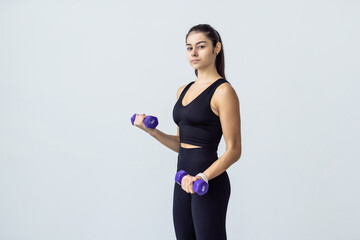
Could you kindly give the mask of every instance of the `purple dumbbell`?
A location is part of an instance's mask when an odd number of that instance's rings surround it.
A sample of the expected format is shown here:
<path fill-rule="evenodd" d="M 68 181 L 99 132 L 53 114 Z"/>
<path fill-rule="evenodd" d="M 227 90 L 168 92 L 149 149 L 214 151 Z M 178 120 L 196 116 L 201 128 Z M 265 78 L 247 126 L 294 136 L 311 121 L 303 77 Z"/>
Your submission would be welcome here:
<path fill-rule="evenodd" d="M 144 119 L 144 123 L 147 128 L 150 128 L 155 129 L 158 124 L 158 120 L 157 117 L 153 116 L 148 116 Z M 135 117 L 136 119 L 136 114 L 135 114 L 131 117 L 131 121 L 132 125 L 134 125 Z"/>
<path fill-rule="evenodd" d="M 205 194 L 208 190 L 208 185 L 204 180 L 198 179 L 200 180 L 196 180 L 193 184 L 193 189 L 197 194 L 201 196 Z M 188 175 L 188 173 L 182 170 L 178 171 L 175 176 L 175 180 L 181 187 L 181 182 L 183 177 L 187 175 Z"/>

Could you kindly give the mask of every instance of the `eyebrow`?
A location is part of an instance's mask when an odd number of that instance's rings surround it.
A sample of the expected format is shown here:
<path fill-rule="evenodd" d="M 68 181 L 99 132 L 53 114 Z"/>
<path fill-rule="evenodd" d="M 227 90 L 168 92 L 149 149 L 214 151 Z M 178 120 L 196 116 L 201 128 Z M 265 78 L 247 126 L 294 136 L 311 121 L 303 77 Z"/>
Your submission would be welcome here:
<path fill-rule="evenodd" d="M 196 45 L 200 43 L 206 43 L 206 41 L 199 41 L 201 42 L 197 42 Z M 190 45 L 190 46 L 192 45 L 188 43 L 185 45 Z"/>

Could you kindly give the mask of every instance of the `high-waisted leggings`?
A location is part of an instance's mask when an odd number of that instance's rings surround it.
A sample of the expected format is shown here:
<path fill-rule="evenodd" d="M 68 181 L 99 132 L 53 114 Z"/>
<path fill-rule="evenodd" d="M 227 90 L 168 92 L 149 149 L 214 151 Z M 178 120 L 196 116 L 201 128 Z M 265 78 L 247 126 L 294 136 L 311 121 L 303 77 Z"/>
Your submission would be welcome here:
<path fill-rule="evenodd" d="M 226 171 L 209 181 L 209 185 L 208 192 L 200 197 L 197 193 L 191 194 L 183 190 L 180 185 L 175 182 L 173 200 L 173 221 L 177 240 L 226 240 L 226 214 L 231 190 L 229 178 Z M 218 151 L 204 148 L 180 148 L 178 156 L 177 171 L 184 170 L 193 177 L 200 172 L 204 172 L 212 163 L 218 159 L 217 152 Z"/>

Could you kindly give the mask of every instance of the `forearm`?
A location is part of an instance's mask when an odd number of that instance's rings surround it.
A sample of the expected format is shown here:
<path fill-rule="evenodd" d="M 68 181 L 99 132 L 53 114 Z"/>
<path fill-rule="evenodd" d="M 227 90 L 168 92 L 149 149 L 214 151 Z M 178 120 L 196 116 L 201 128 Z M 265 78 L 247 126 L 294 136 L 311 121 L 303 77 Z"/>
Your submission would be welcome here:
<path fill-rule="evenodd" d="M 240 158 L 241 154 L 241 150 L 237 149 L 228 149 L 230 150 L 226 150 L 224 154 L 218 159 L 208 168 L 203 172 L 205 174 L 209 181 L 223 173 L 225 171 Z"/>
<path fill-rule="evenodd" d="M 172 150 L 178 153 L 180 148 L 180 140 L 178 136 L 176 135 L 170 135 L 166 134 L 159 130 L 155 128 L 156 129 L 150 129 L 146 132 L 148 133 L 153 137 L 159 141 L 161 143 Z"/>

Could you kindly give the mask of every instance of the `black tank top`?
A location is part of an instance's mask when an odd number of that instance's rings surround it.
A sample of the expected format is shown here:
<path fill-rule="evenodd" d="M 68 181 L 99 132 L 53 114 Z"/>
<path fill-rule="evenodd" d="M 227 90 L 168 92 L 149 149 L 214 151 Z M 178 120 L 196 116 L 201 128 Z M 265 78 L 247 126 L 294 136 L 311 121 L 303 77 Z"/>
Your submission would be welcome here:
<path fill-rule="evenodd" d="M 202 92 L 193 100 L 184 107 L 182 103 L 183 98 L 189 88 L 194 82 L 190 82 L 184 89 L 178 99 L 173 109 L 173 120 L 179 127 L 180 142 L 199 146 L 210 149 L 217 150 L 222 134 L 222 130 L 219 117 L 212 111 L 210 104 L 211 99 L 217 87 L 223 83 L 228 82 L 225 79 L 221 78 L 214 82 Z"/>

